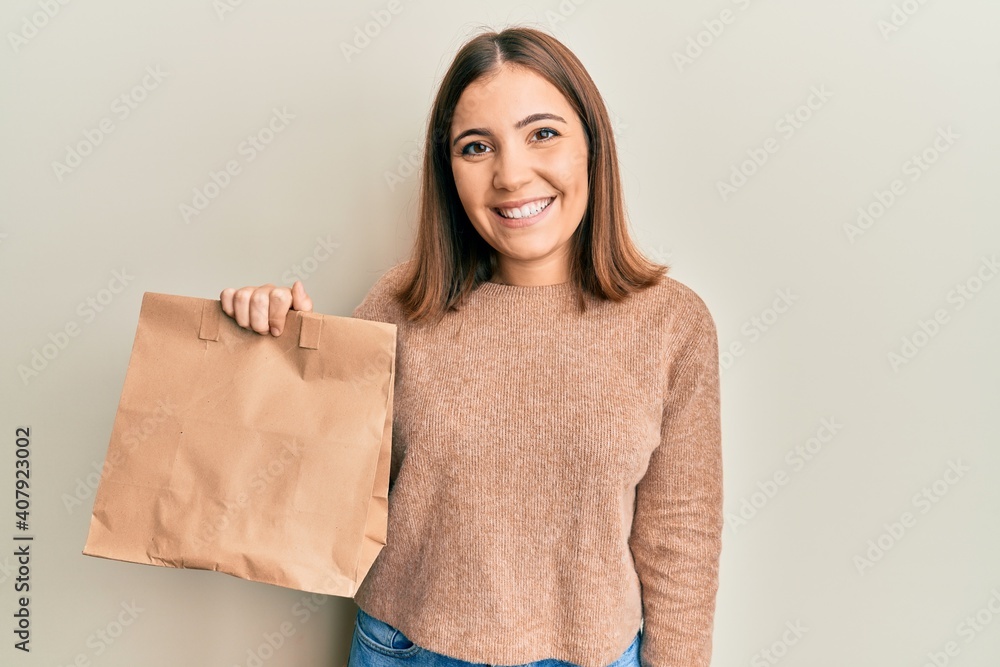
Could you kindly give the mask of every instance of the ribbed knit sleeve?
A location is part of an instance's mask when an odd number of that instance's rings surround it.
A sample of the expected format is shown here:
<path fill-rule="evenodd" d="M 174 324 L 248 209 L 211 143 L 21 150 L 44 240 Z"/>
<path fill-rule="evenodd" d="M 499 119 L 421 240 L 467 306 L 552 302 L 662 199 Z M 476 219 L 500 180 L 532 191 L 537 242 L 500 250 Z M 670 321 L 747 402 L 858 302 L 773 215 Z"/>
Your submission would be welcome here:
<path fill-rule="evenodd" d="M 660 445 L 652 453 L 647 471 L 636 488 L 636 506 L 629 543 L 640 580 L 644 621 L 641 660 L 642 667 L 709 667 L 712 653 L 712 638 L 723 522 L 720 404 L 718 344 L 716 326 L 704 302 L 691 291 L 683 289 L 686 304 L 669 331 Z"/>

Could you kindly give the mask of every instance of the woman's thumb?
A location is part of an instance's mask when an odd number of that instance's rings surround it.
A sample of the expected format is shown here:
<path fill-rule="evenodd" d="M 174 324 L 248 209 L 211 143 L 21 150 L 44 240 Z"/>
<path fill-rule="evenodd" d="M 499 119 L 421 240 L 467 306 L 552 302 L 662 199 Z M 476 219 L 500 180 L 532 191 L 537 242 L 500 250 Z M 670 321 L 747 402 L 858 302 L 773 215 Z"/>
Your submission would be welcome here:
<path fill-rule="evenodd" d="M 312 303 L 310 298 L 306 292 L 303 283 L 298 279 L 292 286 L 292 302 L 291 309 L 299 311 L 312 311 Z"/>

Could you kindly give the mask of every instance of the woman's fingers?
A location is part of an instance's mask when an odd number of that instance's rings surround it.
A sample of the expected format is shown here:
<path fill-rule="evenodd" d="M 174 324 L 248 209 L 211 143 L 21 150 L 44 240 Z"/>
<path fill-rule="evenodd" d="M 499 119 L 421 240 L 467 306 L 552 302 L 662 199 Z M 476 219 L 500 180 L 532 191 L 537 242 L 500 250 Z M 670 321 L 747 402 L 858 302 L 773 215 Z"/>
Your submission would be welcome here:
<path fill-rule="evenodd" d="M 250 329 L 261 334 L 281 335 L 289 310 L 312 311 L 312 303 L 301 281 L 296 281 L 292 287 L 278 287 L 270 283 L 259 286 L 248 286 L 237 289 L 233 288 L 226 288 L 219 294 L 223 311 L 235 320 L 239 326 Z"/>
<path fill-rule="evenodd" d="M 276 312 L 280 310 L 280 297 L 271 297 L 275 293 L 283 288 L 277 288 L 272 284 L 266 284 L 254 289 L 250 296 L 249 303 L 249 328 L 258 333 L 263 334 L 269 333 L 272 307 Z M 283 324 L 283 314 L 279 317 Z"/>
<path fill-rule="evenodd" d="M 226 314 L 231 317 L 234 317 L 234 297 L 236 290 L 235 288 L 224 288 L 220 294 L 221 307 Z"/>
<path fill-rule="evenodd" d="M 279 287 L 271 290 L 269 294 L 268 310 L 266 311 L 267 317 L 267 322 L 265 328 L 261 330 L 254 326 L 254 329 L 262 333 L 270 332 L 273 336 L 278 336 L 283 330 L 288 311 L 292 304 L 292 298 L 291 289 L 284 287 Z"/>
<path fill-rule="evenodd" d="M 246 328 L 250 328 L 250 298 L 256 288 L 251 286 L 235 289 L 232 296 L 233 307 L 233 311 L 232 315 L 239 326 Z"/>
<path fill-rule="evenodd" d="M 298 279 L 293 285 L 291 289 L 292 303 L 292 309 L 300 311 L 312 311 L 312 301 L 306 292 L 302 282 Z"/>

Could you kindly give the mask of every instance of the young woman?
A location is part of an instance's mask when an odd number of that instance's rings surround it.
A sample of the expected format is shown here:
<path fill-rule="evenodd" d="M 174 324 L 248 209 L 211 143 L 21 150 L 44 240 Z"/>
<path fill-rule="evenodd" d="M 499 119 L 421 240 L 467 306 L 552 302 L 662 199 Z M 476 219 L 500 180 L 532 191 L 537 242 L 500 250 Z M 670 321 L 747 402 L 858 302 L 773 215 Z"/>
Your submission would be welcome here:
<path fill-rule="evenodd" d="M 354 598 L 359 605 L 349 665 L 547 665 L 709 667 L 723 520 L 718 347 L 714 322 L 702 298 L 639 253 L 629 236 L 611 124 L 601 96 L 580 61 L 554 37 L 526 27 L 480 34 L 462 47 L 445 75 L 431 110 L 422 175 L 420 216 L 412 257 L 384 273 L 354 312 L 354 316 L 398 325 L 388 540 Z M 243 327 L 279 336 L 289 309 L 310 310 L 313 306 L 300 281 L 290 288 L 267 285 L 222 291 L 222 308 Z"/>

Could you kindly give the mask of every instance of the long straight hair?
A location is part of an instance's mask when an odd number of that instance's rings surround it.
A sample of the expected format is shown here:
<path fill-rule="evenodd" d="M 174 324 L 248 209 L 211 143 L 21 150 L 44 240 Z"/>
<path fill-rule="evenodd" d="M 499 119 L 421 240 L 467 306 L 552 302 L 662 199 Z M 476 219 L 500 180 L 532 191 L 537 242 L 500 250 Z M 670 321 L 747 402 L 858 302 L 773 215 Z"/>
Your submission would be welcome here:
<path fill-rule="evenodd" d="M 498 267 L 497 252 L 479 235 L 466 214 L 458 194 L 450 162 L 449 142 L 453 113 L 462 93 L 469 85 L 507 63 L 532 70 L 556 87 L 575 110 L 585 130 L 588 147 L 588 204 L 583 218 L 571 238 L 570 280 L 574 284 L 579 310 L 586 311 L 586 295 L 605 300 L 621 301 L 634 292 L 658 283 L 671 267 L 650 261 L 637 249 L 629 234 L 612 125 L 598 89 L 577 57 L 555 37 L 530 27 L 512 27 L 502 31 L 481 33 L 464 44 L 454 58 L 437 91 L 428 122 L 420 189 L 419 220 L 410 267 L 395 295 L 408 320 L 438 319 L 450 310 L 457 310 L 466 295 L 491 278 Z"/>

